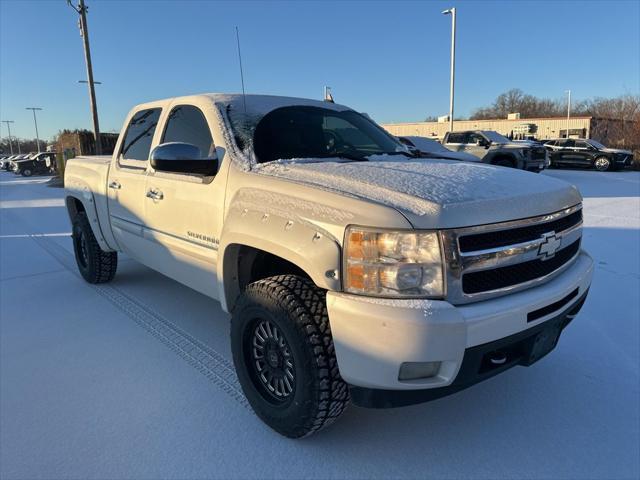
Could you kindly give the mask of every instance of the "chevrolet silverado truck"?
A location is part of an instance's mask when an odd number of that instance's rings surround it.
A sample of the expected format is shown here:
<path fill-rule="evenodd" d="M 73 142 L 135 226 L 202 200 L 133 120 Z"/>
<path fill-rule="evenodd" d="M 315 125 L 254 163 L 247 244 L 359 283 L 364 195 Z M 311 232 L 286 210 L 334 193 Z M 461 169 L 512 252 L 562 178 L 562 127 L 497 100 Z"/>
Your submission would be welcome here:
<path fill-rule="evenodd" d="M 447 132 L 441 143 L 449 150 L 471 154 L 480 159 L 483 163 L 520 169 L 539 173 L 549 165 L 545 146 L 514 142 L 494 131 L 478 130 L 475 131 Z"/>
<path fill-rule="evenodd" d="M 65 172 L 66 204 L 72 225 L 72 240 L 79 272 L 89 284 L 113 280 L 121 253 L 214 299 L 230 314 L 232 357 L 240 384 L 255 413 L 275 431 L 292 438 L 307 436 L 336 420 L 350 403 L 373 408 L 397 407 L 423 402 L 454 393 L 518 365 L 530 366 L 555 348 L 562 331 L 582 308 L 591 282 L 593 261 L 582 249 L 582 198 L 574 187 L 560 180 L 489 165 L 417 158 L 373 121 L 343 105 L 303 99 L 256 95 L 203 94 L 150 102 L 133 108 L 126 119 L 113 155 L 69 159 Z"/>

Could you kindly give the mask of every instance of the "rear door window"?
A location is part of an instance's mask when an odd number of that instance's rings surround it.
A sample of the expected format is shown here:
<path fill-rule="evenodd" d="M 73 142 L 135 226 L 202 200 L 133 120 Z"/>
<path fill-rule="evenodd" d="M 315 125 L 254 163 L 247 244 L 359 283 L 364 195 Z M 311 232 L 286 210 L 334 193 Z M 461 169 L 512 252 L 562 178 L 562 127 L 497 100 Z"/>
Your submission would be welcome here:
<path fill-rule="evenodd" d="M 120 165 L 127 166 L 145 168 L 149 158 L 150 150 L 153 138 L 161 112 L 161 108 L 156 108 L 152 109 L 147 109 L 136 112 L 130 121 L 122 145 L 120 155 Z"/>

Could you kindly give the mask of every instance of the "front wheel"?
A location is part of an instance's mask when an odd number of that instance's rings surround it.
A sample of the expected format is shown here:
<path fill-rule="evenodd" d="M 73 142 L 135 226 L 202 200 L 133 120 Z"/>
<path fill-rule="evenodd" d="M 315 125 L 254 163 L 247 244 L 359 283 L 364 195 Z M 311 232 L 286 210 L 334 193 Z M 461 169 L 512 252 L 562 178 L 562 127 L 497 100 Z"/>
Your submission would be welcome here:
<path fill-rule="evenodd" d="M 600 156 L 602 157 L 597 157 L 594 161 L 594 166 L 596 170 L 601 171 L 606 171 L 614 169 L 612 168 L 613 164 L 609 158 L 605 156 Z"/>
<path fill-rule="evenodd" d="M 292 275 L 281 275 L 257 281 L 246 288 L 233 312 L 231 324 L 231 344 L 234 363 L 242 389 L 256 414 L 271 428 L 283 435 L 292 438 L 300 438 L 311 434 L 330 424 L 342 414 L 349 401 L 348 387 L 339 374 L 327 311 L 324 292 L 307 279 Z"/>
<path fill-rule="evenodd" d="M 511 168 L 515 168 L 514 164 L 511 160 L 504 158 L 500 159 L 498 159 L 493 162 L 493 165 Z"/>
<path fill-rule="evenodd" d="M 87 282 L 93 284 L 110 282 L 114 277 L 117 269 L 117 252 L 106 252 L 101 249 L 94 235 L 87 217 L 85 213 L 78 213 L 73 222 L 73 231 L 72 236 L 75 256 L 77 265 L 80 273 Z"/>

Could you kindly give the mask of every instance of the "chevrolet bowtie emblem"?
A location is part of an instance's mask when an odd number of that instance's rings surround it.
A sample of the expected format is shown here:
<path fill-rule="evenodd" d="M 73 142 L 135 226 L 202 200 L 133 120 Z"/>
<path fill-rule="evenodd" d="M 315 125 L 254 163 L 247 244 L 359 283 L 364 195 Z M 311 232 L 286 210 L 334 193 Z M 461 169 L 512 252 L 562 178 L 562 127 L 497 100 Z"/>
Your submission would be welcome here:
<path fill-rule="evenodd" d="M 552 258 L 559 249 L 561 245 L 562 241 L 562 237 L 558 236 L 553 232 L 546 233 L 542 235 L 543 241 L 540 243 L 538 251 L 538 256 L 542 260 L 546 260 Z"/>

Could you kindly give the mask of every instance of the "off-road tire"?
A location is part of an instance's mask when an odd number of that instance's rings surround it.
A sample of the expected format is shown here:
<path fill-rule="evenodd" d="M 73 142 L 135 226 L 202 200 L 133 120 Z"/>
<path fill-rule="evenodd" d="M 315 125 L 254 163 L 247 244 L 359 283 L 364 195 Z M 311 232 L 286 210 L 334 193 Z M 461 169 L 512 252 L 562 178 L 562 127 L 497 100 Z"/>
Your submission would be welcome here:
<path fill-rule="evenodd" d="M 349 402 L 348 388 L 339 373 L 326 305 L 326 292 L 313 284 L 310 280 L 293 275 L 279 275 L 254 282 L 245 289 L 233 311 L 231 323 L 231 345 L 236 372 L 245 395 L 256 414 L 271 428 L 283 435 L 292 438 L 300 438 L 312 434 L 329 425 L 342 414 Z M 263 321 L 272 322 L 284 335 L 293 363 L 295 375 L 292 392 L 284 399 L 278 401 L 271 397 L 252 362 L 253 344 L 249 341 L 257 331 L 256 325 Z"/>
<path fill-rule="evenodd" d="M 593 165 L 596 170 L 601 171 L 612 171 L 614 168 L 614 162 L 610 161 L 612 160 L 605 156 L 601 156 L 594 159 Z"/>
<path fill-rule="evenodd" d="M 87 282 L 92 284 L 105 283 L 110 281 L 114 278 L 117 268 L 117 252 L 106 252 L 101 249 L 94 235 L 87 217 L 85 213 L 82 212 L 77 214 L 73 222 L 73 229 L 72 236 L 75 256 L 77 265 L 80 273 Z"/>

